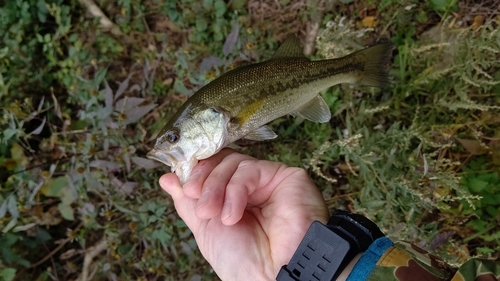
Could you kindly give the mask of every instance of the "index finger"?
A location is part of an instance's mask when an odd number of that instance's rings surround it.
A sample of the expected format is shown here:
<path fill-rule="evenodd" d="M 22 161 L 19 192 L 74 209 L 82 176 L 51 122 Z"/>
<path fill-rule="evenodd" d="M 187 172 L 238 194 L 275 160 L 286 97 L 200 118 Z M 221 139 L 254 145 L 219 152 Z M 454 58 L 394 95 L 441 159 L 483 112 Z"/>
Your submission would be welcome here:
<path fill-rule="evenodd" d="M 183 188 L 185 195 L 191 198 L 196 199 L 200 198 L 204 182 L 215 169 L 223 160 L 227 163 L 229 163 L 228 167 L 233 166 L 237 166 L 239 162 L 245 159 L 254 159 L 252 157 L 238 153 L 230 148 L 225 148 L 218 153 L 206 159 L 200 161 L 193 169 L 191 175 L 183 186 Z M 231 161 L 228 161 L 227 156 L 234 154 Z M 227 174 L 232 173 L 231 171 L 225 169 L 224 173 Z"/>

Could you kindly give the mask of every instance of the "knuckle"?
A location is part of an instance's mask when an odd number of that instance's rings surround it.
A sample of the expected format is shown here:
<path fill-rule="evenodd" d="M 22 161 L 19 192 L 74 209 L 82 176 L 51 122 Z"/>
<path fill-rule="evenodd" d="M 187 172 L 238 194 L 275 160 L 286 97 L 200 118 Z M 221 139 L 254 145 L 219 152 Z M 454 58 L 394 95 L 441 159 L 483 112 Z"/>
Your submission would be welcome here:
<path fill-rule="evenodd" d="M 238 169 L 245 169 L 254 165 L 256 161 L 253 159 L 245 159 L 241 161 L 240 162 L 238 165 Z"/>
<path fill-rule="evenodd" d="M 299 177 L 308 177 L 308 174 L 305 170 L 305 169 L 297 167 L 288 167 L 287 169 L 289 170 L 290 174 Z"/>

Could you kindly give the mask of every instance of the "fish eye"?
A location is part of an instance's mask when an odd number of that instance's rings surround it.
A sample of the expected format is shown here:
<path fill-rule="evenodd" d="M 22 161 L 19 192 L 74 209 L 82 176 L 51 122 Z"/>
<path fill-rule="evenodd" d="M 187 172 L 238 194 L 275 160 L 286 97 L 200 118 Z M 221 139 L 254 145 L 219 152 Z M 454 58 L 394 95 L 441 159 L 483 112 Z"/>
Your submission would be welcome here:
<path fill-rule="evenodd" d="M 179 132 L 176 130 L 171 130 L 166 133 L 166 137 L 169 143 L 174 144 L 179 141 L 180 137 Z"/>

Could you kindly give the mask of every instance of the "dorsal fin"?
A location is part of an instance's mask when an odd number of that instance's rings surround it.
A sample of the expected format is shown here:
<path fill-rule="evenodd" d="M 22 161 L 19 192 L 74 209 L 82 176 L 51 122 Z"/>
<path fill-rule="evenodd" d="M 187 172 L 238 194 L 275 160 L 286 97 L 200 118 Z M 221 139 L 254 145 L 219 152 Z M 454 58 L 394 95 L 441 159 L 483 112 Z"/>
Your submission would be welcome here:
<path fill-rule="evenodd" d="M 293 34 L 292 34 L 287 37 L 287 38 L 280 46 L 273 56 L 272 55 L 271 60 L 273 59 L 292 58 L 302 58 L 307 59 L 307 58 L 303 53 L 299 39 Z"/>

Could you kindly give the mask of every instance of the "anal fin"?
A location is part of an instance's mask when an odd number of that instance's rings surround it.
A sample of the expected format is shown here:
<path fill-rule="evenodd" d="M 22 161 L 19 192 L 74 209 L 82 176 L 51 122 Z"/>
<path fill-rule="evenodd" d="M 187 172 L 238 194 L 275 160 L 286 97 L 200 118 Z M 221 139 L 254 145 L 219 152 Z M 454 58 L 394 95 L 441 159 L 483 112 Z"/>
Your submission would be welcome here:
<path fill-rule="evenodd" d="M 331 113 L 326 103 L 323 98 L 319 94 L 317 96 L 302 106 L 290 115 L 299 116 L 303 118 L 314 122 L 325 123 L 329 121 L 331 117 Z"/>

